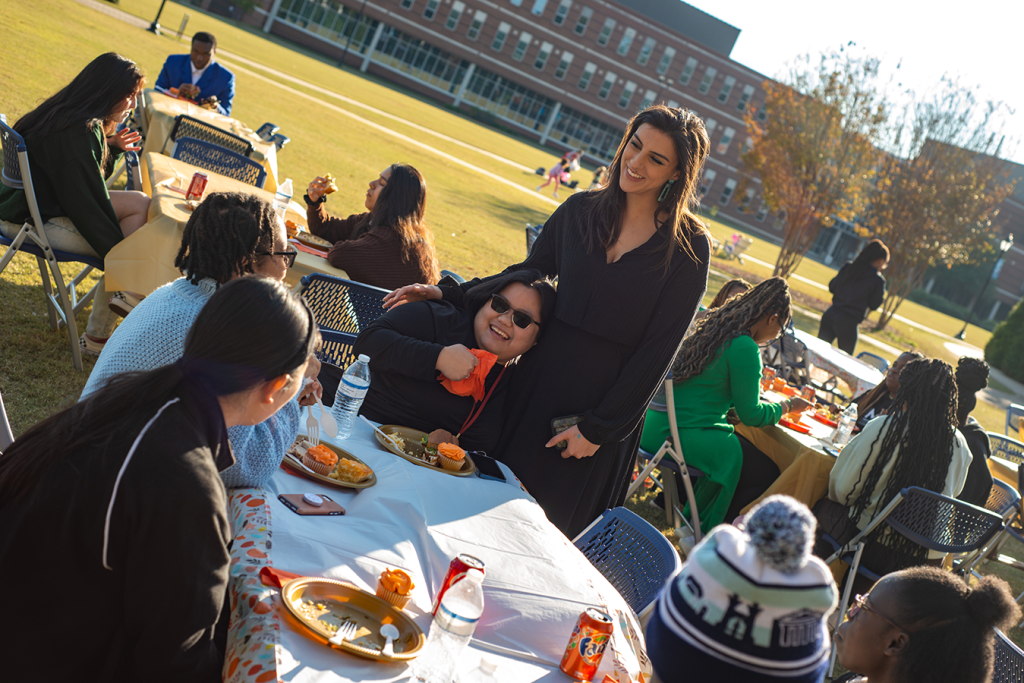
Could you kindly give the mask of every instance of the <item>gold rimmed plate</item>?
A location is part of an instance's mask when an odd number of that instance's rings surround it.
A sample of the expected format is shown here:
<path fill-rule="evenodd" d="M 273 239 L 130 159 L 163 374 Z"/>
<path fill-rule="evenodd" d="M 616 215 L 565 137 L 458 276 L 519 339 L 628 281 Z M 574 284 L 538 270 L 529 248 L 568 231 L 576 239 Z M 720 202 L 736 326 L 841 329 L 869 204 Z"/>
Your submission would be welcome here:
<path fill-rule="evenodd" d="M 286 453 L 284 460 L 303 475 L 326 484 L 341 488 L 362 489 L 373 486 L 378 482 L 372 467 L 357 457 L 345 450 L 326 442 L 321 442 L 322 445 L 334 452 L 340 458 L 346 458 L 360 463 L 370 468 L 371 474 L 366 478 L 357 482 L 347 482 L 332 478 L 307 469 L 303 466 L 301 457 L 292 453 L 290 448 Z M 307 435 L 300 434 L 297 440 L 303 438 L 308 439 Z"/>
<path fill-rule="evenodd" d="M 476 473 L 476 467 L 470 455 L 467 454 L 461 470 L 455 471 L 446 470 L 439 464 L 431 464 L 425 460 L 422 440 L 427 434 L 423 431 L 396 425 L 383 425 L 378 429 L 386 434 L 399 436 L 404 440 L 405 450 L 401 450 L 391 441 L 375 430 L 374 434 L 380 445 L 390 452 L 413 463 L 426 468 L 455 476 L 470 476 Z"/>
<path fill-rule="evenodd" d="M 299 232 L 294 238 L 306 246 L 317 249 L 325 250 L 333 247 L 334 243 L 322 238 L 307 232 Z"/>
<path fill-rule="evenodd" d="M 331 579 L 301 577 L 287 582 L 282 588 L 281 597 L 289 615 L 314 639 L 333 648 L 358 656 L 383 662 L 400 662 L 412 660 L 418 655 L 425 643 L 424 633 L 409 616 L 386 601 L 351 584 Z M 379 633 L 383 624 L 393 624 L 400 634 L 394 641 L 394 654 L 386 657 L 382 652 L 386 639 Z M 342 624 L 353 621 L 358 627 L 353 637 L 338 644 L 328 642 Z"/>

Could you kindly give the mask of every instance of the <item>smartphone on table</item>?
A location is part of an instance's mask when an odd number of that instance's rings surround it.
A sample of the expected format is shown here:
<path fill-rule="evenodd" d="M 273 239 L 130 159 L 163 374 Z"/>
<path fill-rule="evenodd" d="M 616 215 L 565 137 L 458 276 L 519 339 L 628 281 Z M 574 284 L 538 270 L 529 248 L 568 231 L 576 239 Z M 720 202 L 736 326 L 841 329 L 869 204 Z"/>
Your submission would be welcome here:
<path fill-rule="evenodd" d="M 471 452 L 471 456 L 477 468 L 477 473 L 480 478 L 485 479 L 502 482 L 507 482 L 506 478 L 497 461 L 482 451 Z"/>
<path fill-rule="evenodd" d="M 277 497 L 284 505 L 300 516 L 338 516 L 347 514 L 345 508 L 324 494 L 282 494 Z M 320 499 L 320 505 L 315 505 L 309 501 L 311 495 L 313 501 Z"/>

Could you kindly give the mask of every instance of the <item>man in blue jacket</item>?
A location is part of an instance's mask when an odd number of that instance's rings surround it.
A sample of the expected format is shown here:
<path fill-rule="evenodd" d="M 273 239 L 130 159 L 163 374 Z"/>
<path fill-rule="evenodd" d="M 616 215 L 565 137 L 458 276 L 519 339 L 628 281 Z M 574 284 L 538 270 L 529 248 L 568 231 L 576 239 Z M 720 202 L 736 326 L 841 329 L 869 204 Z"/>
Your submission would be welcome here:
<path fill-rule="evenodd" d="M 176 86 L 181 95 L 193 99 L 208 108 L 215 109 L 225 115 L 230 115 L 235 89 L 235 77 L 230 71 L 214 61 L 217 44 L 216 39 L 211 33 L 198 32 L 193 35 L 190 55 L 172 55 L 167 58 L 155 86 L 166 90 Z"/>

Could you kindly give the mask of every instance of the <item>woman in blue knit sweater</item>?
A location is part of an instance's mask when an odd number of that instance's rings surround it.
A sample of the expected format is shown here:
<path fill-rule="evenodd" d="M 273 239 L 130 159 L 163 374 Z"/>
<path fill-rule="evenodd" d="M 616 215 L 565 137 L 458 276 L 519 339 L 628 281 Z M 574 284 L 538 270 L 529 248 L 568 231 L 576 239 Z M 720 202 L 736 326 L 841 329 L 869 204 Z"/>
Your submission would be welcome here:
<path fill-rule="evenodd" d="M 229 193 L 212 193 L 198 206 L 184 229 L 181 246 L 175 264 L 186 276 L 158 289 L 139 304 L 114 332 L 101 354 L 82 393 L 84 399 L 104 385 L 110 378 L 123 372 L 149 370 L 173 362 L 182 356 L 187 332 L 203 307 L 220 285 L 236 278 L 252 274 L 282 281 L 297 252 L 288 251 L 285 228 L 270 204 L 257 196 Z M 319 391 L 319 385 L 314 382 L 270 419 L 254 426 L 237 426 L 229 428 L 229 436 L 236 460 L 236 464 L 220 473 L 226 487 L 260 487 L 269 480 L 299 432 L 301 406 L 313 402 L 312 391 Z M 307 370 L 307 376 L 316 377 L 320 365 L 314 359 Z"/>

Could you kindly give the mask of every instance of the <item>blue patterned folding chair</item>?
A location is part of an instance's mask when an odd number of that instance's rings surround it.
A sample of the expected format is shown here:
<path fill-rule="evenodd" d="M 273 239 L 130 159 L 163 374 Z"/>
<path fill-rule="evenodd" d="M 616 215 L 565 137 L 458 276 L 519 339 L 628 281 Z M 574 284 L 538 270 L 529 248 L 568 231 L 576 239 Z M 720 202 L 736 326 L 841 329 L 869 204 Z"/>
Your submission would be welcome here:
<path fill-rule="evenodd" d="M 861 361 L 875 368 L 884 373 L 888 371 L 890 364 L 888 360 L 876 354 L 864 351 L 857 354 L 856 358 Z"/>
<path fill-rule="evenodd" d="M 280 130 L 280 127 L 270 122 L 266 122 L 257 129 L 256 133 L 263 141 L 271 141 L 272 136 Z"/>
<path fill-rule="evenodd" d="M 74 366 L 79 371 L 83 370 L 76 314 L 92 300 L 96 290 L 95 286 L 79 299 L 77 289 L 94 268 L 103 270 L 103 260 L 97 257 L 57 251 L 50 246 L 34 192 L 27 150 L 24 139 L 4 122 L 0 122 L 0 137 L 2 141 L 3 157 L 2 183 L 11 188 L 24 190 L 31 218 L 23 224 L 14 238 L 9 238 L 0 233 L 0 244 L 9 247 L 0 262 L 0 274 L 19 251 L 36 257 L 46 299 L 50 325 L 54 330 L 66 324 L 69 335 Z M 59 264 L 66 262 L 82 263 L 85 267 L 66 285 Z M 51 288 L 51 276 L 54 282 Z"/>
<path fill-rule="evenodd" d="M 274 143 L 277 150 L 280 151 L 291 141 L 289 137 L 279 133 L 275 133 L 277 134 L 272 135 L 270 141 Z"/>
<path fill-rule="evenodd" d="M 172 157 L 190 164 L 262 189 L 265 185 L 267 173 L 264 167 L 255 161 L 215 144 L 192 138 L 179 138 L 176 143 Z"/>
<path fill-rule="evenodd" d="M 1004 434 L 1009 436 L 1011 428 L 1019 437 L 1022 433 L 1020 420 L 1024 417 L 1024 406 L 1012 403 L 1007 407 L 1006 420 L 1004 428 Z"/>
<path fill-rule="evenodd" d="M 313 313 L 321 330 L 332 330 L 357 335 L 367 326 L 386 312 L 382 305 L 382 301 L 388 290 L 367 285 L 324 274 L 316 273 L 302 277 L 300 282 L 302 295 Z"/>
<path fill-rule="evenodd" d="M 529 255 L 532 250 L 533 245 L 538 237 L 543 226 L 534 226 L 528 223 L 526 225 L 526 237 L 527 255 Z"/>
<path fill-rule="evenodd" d="M 1001 631 L 996 630 L 994 648 L 994 665 L 991 683 L 1024 683 L 1024 652 Z"/>
<path fill-rule="evenodd" d="M 180 139 L 185 138 L 197 139 L 229 150 L 249 158 L 254 150 L 253 143 L 246 139 L 195 118 L 184 115 L 180 115 L 175 118 L 175 122 L 168 139 L 163 146 L 162 153 L 166 153 L 167 142 L 172 142 L 176 145 Z M 173 147 L 170 155 L 174 156 Z"/>
<path fill-rule="evenodd" d="M 663 586 L 681 571 L 682 562 L 671 542 L 657 529 L 640 517 L 623 507 L 607 510 L 574 539 L 573 543 L 615 588 L 643 622 L 654 605 Z"/>

